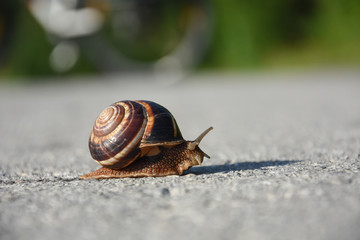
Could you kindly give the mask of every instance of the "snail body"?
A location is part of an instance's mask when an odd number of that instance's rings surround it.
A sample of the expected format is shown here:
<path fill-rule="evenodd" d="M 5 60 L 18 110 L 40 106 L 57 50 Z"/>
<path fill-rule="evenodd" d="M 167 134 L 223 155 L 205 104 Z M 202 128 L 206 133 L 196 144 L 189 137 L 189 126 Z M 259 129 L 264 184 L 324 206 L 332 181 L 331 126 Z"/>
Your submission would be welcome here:
<path fill-rule="evenodd" d="M 175 119 L 167 109 L 156 103 L 149 101 L 120 101 L 111 105 L 101 112 L 95 122 L 89 138 L 89 147 L 92 158 L 103 167 L 79 178 L 83 179 L 96 178 L 94 179 L 111 178 L 136 177 L 158 177 L 170 175 L 182 175 L 184 171 L 195 165 L 200 165 L 203 161 L 204 156 L 210 158 L 198 146 L 203 137 L 213 128 L 211 127 L 204 131 L 198 138 L 193 141 L 185 141 L 177 124 Z"/>

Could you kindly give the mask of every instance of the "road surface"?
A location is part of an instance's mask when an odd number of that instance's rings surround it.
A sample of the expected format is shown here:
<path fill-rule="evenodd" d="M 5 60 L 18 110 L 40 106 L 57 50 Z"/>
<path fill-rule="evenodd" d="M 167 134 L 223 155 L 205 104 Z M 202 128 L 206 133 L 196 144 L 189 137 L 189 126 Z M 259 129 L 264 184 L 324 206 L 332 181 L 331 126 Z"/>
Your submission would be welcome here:
<path fill-rule="evenodd" d="M 0 145 L 0 239 L 98 239 L 279 239 L 360 239 L 360 72 L 327 70 L 318 72 L 290 73 L 225 74 L 211 72 L 191 75 L 183 81 L 157 81 L 147 75 L 118 75 L 60 79 L 41 84 L 12 86 L 2 84 L 0 91 L 1 132 Z M 124 99 L 149 99 L 166 106 L 176 118 L 184 137 L 191 140 L 208 127 L 213 125 L 214 129 L 203 141 L 200 146 L 212 159 L 205 159 L 203 166 L 191 168 L 185 175 L 159 178 L 97 180 L 77 180 L 80 175 L 95 170 L 98 166 L 90 157 L 87 144 L 89 134 L 96 116 L 109 104 Z"/>

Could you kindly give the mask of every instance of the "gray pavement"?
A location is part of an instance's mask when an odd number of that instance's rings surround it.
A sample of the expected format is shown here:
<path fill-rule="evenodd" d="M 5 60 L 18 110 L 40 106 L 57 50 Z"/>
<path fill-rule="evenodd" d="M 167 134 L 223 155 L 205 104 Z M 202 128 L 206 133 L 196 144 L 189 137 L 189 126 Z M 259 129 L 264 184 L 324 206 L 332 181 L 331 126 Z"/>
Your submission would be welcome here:
<path fill-rule="evenodd" d="M 58 80 L 54 83 L 20 86 L 0 86 L 0 196 L 0 239 L 230 239 L 360 239 L 360 71 L 334 71 L 300 73 L 234 74 L 204 73 L 191 76 L 182 81 L 171 84 L 155 81 L 148 76 L 124 76 L 120 75 Z M 87 141 L 93 122 L 102 109 L 113 102 L 125 99 L 149 99 L 164 105 L 173 113 L 186 139 L 192 139 L 209 126 L 214 126 L 214 130 L 201 143 L 202 148 L 212 159 L 205 159 L 203 166 L 191 168 L 184 176 L 172 176 L 161 178 L 94 180 L 78 180 L 79 176 L 97 168 L 97 164 L 91 160 L 87 147 Z"/>

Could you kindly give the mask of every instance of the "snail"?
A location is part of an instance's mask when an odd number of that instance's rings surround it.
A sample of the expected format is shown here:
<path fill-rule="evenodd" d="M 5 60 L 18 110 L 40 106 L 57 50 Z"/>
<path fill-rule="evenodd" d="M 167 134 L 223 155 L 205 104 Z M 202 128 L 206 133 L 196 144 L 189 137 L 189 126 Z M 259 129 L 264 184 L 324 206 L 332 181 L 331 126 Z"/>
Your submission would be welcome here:
<path fill-rule="evenodd" d="M 211 158 L 198 147 L 203 138 L 213 127 L 208 128 L 197 138 L 193 141 L 185 141 L 175 120 L 171 113 L 164 107 L 154 102 L 142 100 L 140 101 L 118 101 L 104 109 L 100 114 L 95 121 L 89 140 L 89 147 L 92 158 L 102 166 L 102 167 L 95 171 L 80 177 L 80 179 L 95 179 L 114 178 L 137 177 L 160 177 L 170 175 L 182 175 L 184 171 L 195 165 L 201 165 L 204 157 Z"/>

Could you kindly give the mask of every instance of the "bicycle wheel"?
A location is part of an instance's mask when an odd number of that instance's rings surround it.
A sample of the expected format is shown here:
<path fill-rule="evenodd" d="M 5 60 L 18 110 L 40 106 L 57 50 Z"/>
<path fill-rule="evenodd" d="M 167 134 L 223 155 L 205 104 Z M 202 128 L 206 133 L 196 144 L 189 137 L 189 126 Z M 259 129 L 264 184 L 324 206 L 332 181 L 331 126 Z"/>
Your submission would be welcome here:
<path fill-rule="evenodd" d="M 103 71 L 145 69 L 152 69 L 161 67 L 168 68 L 176 68 L 187 69 L 196 66 L 201 60 L 208 49 L 211 37 L 212 29 L 212 10 L 209 1 L 201 0 L 174 1 L 164 0 L 135 0 L 131 1 L 121 0 L 108 0 L 106 3 L 92 0 L 83 1 L 85 6 L 90 6 L 102 12 L 105 17 L 104 25 L 97 34 L 84 38 L 79 39 L 80 44 L 97 67 Z"/>

